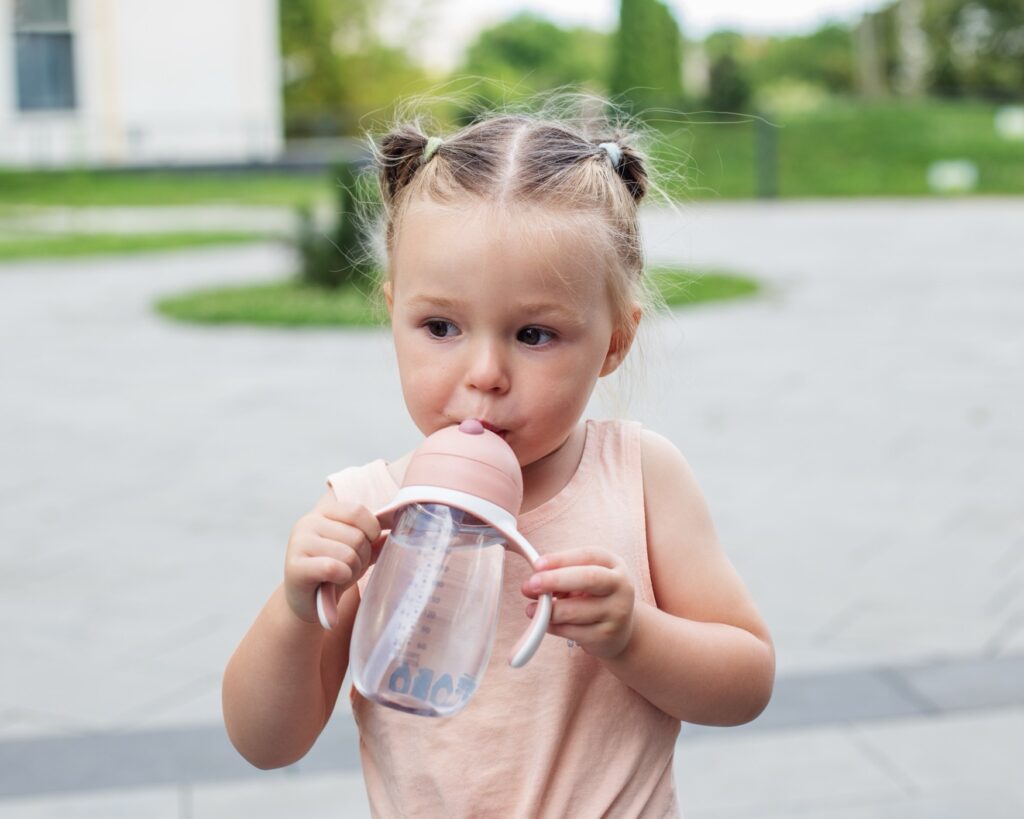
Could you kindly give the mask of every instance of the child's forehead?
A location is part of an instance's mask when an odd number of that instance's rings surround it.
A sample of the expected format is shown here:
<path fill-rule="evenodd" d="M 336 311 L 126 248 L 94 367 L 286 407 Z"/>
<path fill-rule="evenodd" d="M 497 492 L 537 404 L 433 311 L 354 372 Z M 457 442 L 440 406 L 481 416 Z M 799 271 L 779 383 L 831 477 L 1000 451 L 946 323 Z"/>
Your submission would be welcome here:
<path fill-rule="evenodd" d="M 593 228 L 593 217 L 575 218 L 572 213 L 543 212 L 539 214 L 520 207 L 506 211 L 483 203 L 478 208 L 419 205 L 408 213 L 392 255 L 389 276 L 394 292 L 409 300 L 444 297 L 471 300 L 480 296 L 490 303 L 501 302 L 510 309 L 513 304 L 561 303 L 580 309 L 595 309 L 608 300 L 608 260 L 588 231 Z"/>
<path fill-rule="evenodd" d="M 393 252 L 395 263 L 400 264 L 406 257 L 413 256 L 422 262 L 435 255 L 447 258 L 459 253 L 479 257 L 514 252 L 527 252 L 540 257 L 550 256 L 563 267 L 566 259 L 573 259 L 591 269 L 605 261 L 608 249 L 600 217 L 595 213 L 531 205 L 512 205 L 492 204 L 477 200 L 448 204 L 420 200 L 410 203 L 403 216 Z"/>

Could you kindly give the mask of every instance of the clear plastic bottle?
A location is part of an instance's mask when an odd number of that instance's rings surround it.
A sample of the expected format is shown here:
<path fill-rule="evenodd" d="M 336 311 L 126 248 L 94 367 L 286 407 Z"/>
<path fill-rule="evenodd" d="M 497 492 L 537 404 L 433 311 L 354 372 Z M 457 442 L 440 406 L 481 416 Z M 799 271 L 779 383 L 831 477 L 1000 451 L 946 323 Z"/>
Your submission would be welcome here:
<path fill-rule="evenodd" d="M 403 507 L 372 571 L 355 620 L 350 651 L 350 668 L 355 686 L 368 699 L 407 712 L 429 716 L 450 716 L 463 708 L 475 690 L 487 665 L 498 618 L 506 537 L 497 530 L 460 509 L 437 503 L 413 503 Z"/>

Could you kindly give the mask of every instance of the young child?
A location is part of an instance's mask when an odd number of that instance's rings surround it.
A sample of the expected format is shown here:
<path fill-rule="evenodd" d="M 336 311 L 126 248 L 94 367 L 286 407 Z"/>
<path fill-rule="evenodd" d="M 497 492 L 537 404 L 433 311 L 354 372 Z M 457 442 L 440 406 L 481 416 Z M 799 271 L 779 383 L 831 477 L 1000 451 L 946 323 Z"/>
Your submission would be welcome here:
<path fill-rule="evenodd" d="M 671 765 L 681 721 L 728 726 L 752 720 L 766 706 L 773 686 L 774 652 L 766 626 L 718 541 L 702 494 L 684 458 L 668 440 L 634 423 L 582 419 L 596 382 L 617 369 L 631 348 L 644 304 L 637 208 L 650 184 L 642 155 L 621 129 L 594 139 L 570 124 L 540 116 L 494 115 L 442 140 L 405 124 L 382 138 L 377 157 L 385 213 L 386 297 L 404 400 L 423 435 L 473 417 L 508 441 L 522 466 L 525 492 L 518 527 L 542 555 L 534 573 L 519 556 L 506 558 L 499 625 L 488 669 L 471 702 L 456 716 L 432 720 L 382 707 L 351 692 L 366 783 L 374 815 L 439 817 L 490 816 L 531 817 L 664 816 L 678 813 Z M 372 513 L 397 493 L 409 455 L 388 463 L 381 460 L 330 475 L 328 492 L 293 526 L 282 580 L 229 662 L 223 682 L 224 717 L 231 740 L 246 759 L 263 769 L 291 764 L 309 750 L 331 716 L 347 666 L 352 625 L 382 531 Z M 556 595 L 549 633 L 527 666 L 512 670 L 505 660 L 543 591 Z M 339 600 L 329 633 L 319 626 L 314 592 L 324 582 L 338 586 Z M 349 400 L 372 400 L 354 391 Z"/>

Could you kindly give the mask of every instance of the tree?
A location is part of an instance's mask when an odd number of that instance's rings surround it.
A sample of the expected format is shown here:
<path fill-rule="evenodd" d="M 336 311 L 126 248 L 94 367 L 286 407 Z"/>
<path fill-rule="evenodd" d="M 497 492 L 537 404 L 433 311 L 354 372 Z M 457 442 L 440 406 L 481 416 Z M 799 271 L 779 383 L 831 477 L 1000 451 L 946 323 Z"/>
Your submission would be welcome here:
<path fill-rule="evenodd" d="M 729 30 L 719 30 L 706 37 L 704 48 L 708 63 L 708 84 L 707 99 L 703 102 L 710 111 L 722 113 L 736 113 L 748 110 L 751 94 L 751 84 L 749 80 L 744 51 L 745 41 L 743 35 Z"/>
<path fill-rule="evenodd" d="M 784 80 L 797 80 L 821 86 L 830 93 L 850 93 L 854 87 L 854 62 L 853 39 L 849 29 L 841 25 L 832 23 L 806 35 L 783 37 L 773 37 L 765 41 L 750 66 L 750 74 L 759 88 Z"/>
<path fill-rule="evenodd" d="M 921 24 L 927 36 L 931 54 L 930 87 L 934 92 L 947 95 L 969 95 L 995 99 L 1020 99 L 1024 94 L 1024 4 L 1018 0 L 932 0 L 924 6 Z"/>
<path fill-rule="evenodd" d="M 583 27 L 564 29 L 534 14 L 524 12 L 481 32 L 467 50 L 463 61 L 456 73 L 481 78 L 487 81 L 476 90 L 476 100 L 455 113 L 460 122 L 470 121 L 480 109 L 515 101 L 539 91 L 566 86 L 590 87 L 595 91 L 604 91 L 595 82 L 603 75 L 609 47 L 609 36 Z"/>
<path fill-rule="evenodd" d="M 330 121 L 331 113 L 340 111 L 343 101 L 341 74 L 332 41 L 336 20 L 332 3 L 327 0 L 288 0 L 279 4 L 281 49 L 283 60 L 283 89 L 286 133 L 308 134 L 334 130 L 334 124 Z"/>
<path fill-rule="evenodd" d="M 337 193 L 336 208 L 336 223 L 330 235 L 325 235 L 318 227 L 312 211 L 307 207 L 299 209 L 300 225 L 296 245 L 301 261 L 301 280 L 306 284 L 318 287 L 334 289 L 346 286 L 368 284 L 373 274 L 369 256 L 365 222 L 360 220 L 355 199 L 359 192 L 359 180 L 348 163 L 336 163 L 332 169 L 331 177 Z"/>
<path fill-rule="evenodd" d="M 386 45 L 381 38 L 381 19 L 399 10 L 393 7 L 398 0 L 283 0 L 279 3 L 281 48 L 283 60 L 283 89 L 286 133 L 291 136 L 360 134 L 360 119 L 367 111 L 380 110 L 386 115 L 392 102 L 397 98 L 427 86 L 428 82 L 424 71 L 410 60 L 401 46 Z M 430 7 L 430 0 L 421 0 L 420 7 Z"/>
<path fill-rule="evenodd" d="M 613 60 L 609 85 L 613 95 L 623 102 L 633 103 L 636 114 L 658 108 L 679 109 L 683 103 L 681 63 L 681 37 L 678 25 L 667 7 L 657 0 L 621 0 L 619 24 L 613 47 Z"/>

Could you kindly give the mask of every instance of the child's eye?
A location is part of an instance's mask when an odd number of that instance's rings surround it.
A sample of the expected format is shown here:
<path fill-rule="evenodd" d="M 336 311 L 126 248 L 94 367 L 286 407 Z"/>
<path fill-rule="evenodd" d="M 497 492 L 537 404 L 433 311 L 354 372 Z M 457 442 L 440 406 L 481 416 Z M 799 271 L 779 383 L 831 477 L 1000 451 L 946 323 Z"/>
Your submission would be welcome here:
<path fill-rule="evenodd" d="M 537 346 L 548 343 L 554 338 L 554 334 L 547 330 L 537 327 L 530 326 L 520 330 L 517 335 L 517 340 L 529 346 Z"/>
<path fill-rule="evenodd" d="M 424 325 L 431 336 L 437 338 L 445 338 L 457 335 L 459 334 L 459 330 L 452 322 L 441 319 L 431 319 L 424 323 Z"/>

